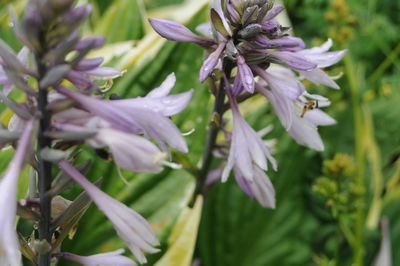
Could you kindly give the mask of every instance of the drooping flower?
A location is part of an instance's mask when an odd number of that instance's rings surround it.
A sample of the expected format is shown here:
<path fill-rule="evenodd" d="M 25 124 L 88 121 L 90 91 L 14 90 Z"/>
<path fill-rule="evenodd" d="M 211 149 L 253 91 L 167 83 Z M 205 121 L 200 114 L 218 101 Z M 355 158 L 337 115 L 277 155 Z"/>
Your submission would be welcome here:
<path fill-rule="evenodd" d="M 31 143 L 31 136 L 33 128 L 33 121 L 29 121 L 20 139 L 18 147 L 14 156 L 5 174 L 0 181 L 0 214 L 1 212 L 0 221 L 0 265 L 11 266 L 15 266 L 22 265 L 21 262 L 19 246 L 17 234 L 15 228 L 15 220 L 17 205 L 17 194 L 18 176 L 24 165 L 24 159 Z"/>
<path fill-rule="evenodd" d="M 267 160 L 271 163 L 274 169 L 276 170 L 277 166 L 276 162 L 261 139 L 257 134 L 247 123 L 241 115 L 236 101 L 233 97 L 230 97 L 230 101 L 233 114 L 233 124 L 232 139 L 227 164 L 222 175 L 222 180 L 226 181 L 232 168 L 234 168 L 245 178 L 252 181 L 257 177 L 254 165 L 265 171 L 268 170 Z"/>
<path fill-rule="evenodd" d="M 170 76 L 160 87 L 152 91 L 145 98 L 140 98 L 121 100 L 102 100 L 87 96 L 77 92 L 74 92 L 69 89 L 61 87 L 57 88 L 59 92 L 79 103 L 80 107 L 95 116 L 101 117 L 109 123 L 115 128 L 127 132 L 138 134 L 143 134 L 147 137 L 155 140 L 163 151 L 168 151 L 167 145 L 183 152 L 187 152 L 188 148 L 181 134 L 172 121 L 168 118 L 164 117 L 178 113 L 187 105 L 192 95 L 192 91 L 175 95 L 168 95 L 175 81 L 174 76 Z"/>
<path fill-rule="evenodd" d="M 275 191 L 273 186 L 269 178 L 266 174 L 264 170 L 260 169 L 257 165 L 253 165 L 253 171 L 254 177 L 252 181 L 242 176 L 239 170 L 235 168 L 234 170 L 236 182 L 237 182 L 239 186 L 249 197 L 254 198 L 259 202 L 261 206 L 268 208 L 275 208 Z"/>
<path fill-rule="evenodd" d="M 230 171 L 234 169 L 238 183 L 250 196 L 258 199 L 262 205 L 274 206 L 274 202 L 260 195 L 273 195 L 269 182 L 251 182 L 255 176 L 263 176 L 259 171 L 267 169 L 267 158 L 276 169 L 276 164 L 260 139 L 240 115 L 236 102 L 236 98 L 243 100 L 255 93 L 260 93 L 268 99 L 281 122 L 290 135 L 300 144 L 320 151 L 325 149 L 316 127 L 335 124 L 335 120 L 318 108 L 330 105 L 330 101 L 321 96 L 308 94 L 300 79 L 304 78 L 318 85 L 325 85 L 336 89 L 340 88 L 335 82 L 323 69 L 340 61 L 346 53 L 346 50 L 329 52 L 333 42 L 329 39 L 323 46 L 306 49 L 304 41 L 297 37 L 288 35 L 289 27 L 281 26 L 276 17 L 285 9 L 282 5 L 274 5 L 274 1 L 213 0 L 210 12 L 210 21 L 199 26 L 196 30 L 208 38 L 212 38 L 216 44 L 207 47 L 208 56 L 204 61 L 199 76 L 202 83 L 215 71 L 222 75 L 221 81 L 230 101 L 233 115 L 234 125 L 232 136 L 231 144 L 227 163 L 221 179 L 226 180 Z M 170 40 L 181 41 L 173 35 L 173 30 L 160 24 L 151 23 L 154 29 L 162 36 Z M 184 40 L 189 42 L 201 37 L 196 35 L 185 28 L 187 34 L 192 37 Z M 256 193 L 261 187 L 263 192 L 270 191 L 267 193 Z M 296 76 L 296 71 L 301 76 Z"/>
<path fill-rule="evenodd" d="M 193 94 L 193 89 L 186 92 L 173 95 L 169 95 L 170 92 L 175 84 L 176 80 L 175 74 L 171 73 L 166 79 L 159 87 L 154 89 L 150 92 L 143 98 L 140 97 L 127 99 L 116 100 L 112 102 L 119 107 L 124 109 L 129 110 L 129 108 L 139 108 L 147 110 L 152 111 L 161 115 L 166 116 L 170 116 L 175 115 L 182 111 L 188 104 L 191 99 Z"/>
<path fill-rule="evenodd" d="M 120 255 L 124 252 L 123 248 L 115 251 L 88 256 L 82 256 L 66 252 L 63 252 L 57 255 L 57 257 L 76 262 L 81 264 L 85 266 L 136 266 L 137 264 L 127 257 Z"/>
<path fill-rule="evenodd" d="M 109 196 L 103 192 L 93 184 L 88 181 L 79 171 L 74 168 L 66 161 L 63 161 L 59 163 L 60 168 L 64 171 L 77 183 L 82 186 L 92 199 L 93 201 L 112 223 L 118 235 L 125 243 L 138 260 L 142 264 L 147 262 L 143 252 L 154 253 L 160 251 L 152 246 L 160 245 L 152 228 L 143 217 L 125 205 Z"/>
<path fill-rule="evenodd" d="M 317 131 L 318 126 L 326 126 L 335 124 L 337 122 L 319 108 L 328 106 L 330 104 L 329 100 L 321 96 L 308 94 L 303 86 L 295 75 L 290 70 L 275 66 L 263 71 L 256 68 L 256 72 L 261 74 L 260 76 L 265 80 L 270 90 L 268 90 L 259 82 L 257 85 L 257 91 L 264 95 L 269 100 L 282 124 L 291 136 L 300 144 L 314 149 L 320 151 L 324 151 L 324 146 L 320 136 Z M 309 110 L 307 105 L 312 105 Z M 310 97 L 312 101 L 305 99 Z"/>
<path fill-rule="evenodd" d="M 162 170 L 161 163 L 166 156 L 165 153 L 161 152 L 152 142 L 142 137 L 132 134 L 110 128 L 100 128 L 94 137 L 88 140 L 87 143 L 93 147 L 97 148 L 101 148 L 105 146 L 109 147 L 110 151 L 113 155 L 114 160 L 119 167 L 136 172 L 159 172 Z"/>

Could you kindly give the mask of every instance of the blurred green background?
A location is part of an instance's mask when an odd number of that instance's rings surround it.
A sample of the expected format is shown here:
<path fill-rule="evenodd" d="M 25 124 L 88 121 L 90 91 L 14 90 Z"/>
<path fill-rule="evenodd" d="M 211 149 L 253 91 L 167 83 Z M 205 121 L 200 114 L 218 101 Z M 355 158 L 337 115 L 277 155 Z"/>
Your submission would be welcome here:
<path fill-rule="evenodd" d="M 308 90 L 329 97 L 333 104 L 325 110 L 338 121 L 337 125 L 319 129 L 326 147 L 322 154 L 297 145 L 286 133 L 273 113 L 269 104 L 261 97 L 256 97 L 241 107 L 251 125 L 257 130 L 271 124 L 275 129 L 266 137 L 277 140 L 275 156 L 280 164 L 278 172 L 268 172 L 277 193 L 277 206 L 275 210 L 263 209 L 253 200 L 247 198 L 232 179 L 226 184 L 216 184 L 205 201 L 194 256 L 206 266 L 370 265 L 379 250 L 381 235 L 379 224 L 382 217 L 388 217 L 390 224 L 393 264 L 400 266 L 400 229 L 400 1 L 386 0 L 359 1 L 355 0 L 286 0 L 285 7 L 296 36 L 303 38 L 308 46 L 319 45 L 329 38 L 334 40 L 334 49 L 349 49 L 345 59 L 329 70 L 329 74 L 339 77 L 340 92 L 306 83 Z M 155 0 L 89 0 L 94 6 L 94 14 L 84 28 L 84 35 L 103 34 L 108 38 L 107 45 L 94 54 L 106 57 L 108 65 L 127 71 L 124 76 L 115 82 L 112 92 L 127 98 L 142 95 L 156 87 L 172 72 L 176 72 L 177 80 L 174 93 L 194 88 L 196 93 L 190 106 L 174 119 L 183 132 L 196 129 L 187 139 L 191 151 L 187 158 L 177 155 L 176 161 L 197 164 L 201 158 L 209 116 L 213 101 L 206 85 L 198 83 L 198 72 L 204 57 L 203 50 L 193 44 L 166 42 L 153 33 L 146 21 L 148 16 L 170 19 L 183 23 L 193 29 L 199 24 L 207 20 L 207 1 Z M 162 257 L 168 247 L 168 238 L 178 216 L 191 199 L 195 181 L 188 170 L 167 170 L 157 175 L 122 173 L 130 182 L 129 187 L 120 180 L 113 164 L 97 159 L 87 176 L 94 180 L 104 176 L 103 190 L 123 201 L 149 219 L 161 240 L 163 252 L 149 256 L 150 266 Z M 112 250 L 123 246 L 110 224 L 97 208 L 92 206 L 80 222 L 75 238 L 64 243 L 63 250 L 85 255 Z M 26 2 L 8 0 L 0 3 L 0 37 L 16 49 L 19 48 L 10 28 L 8 14 L 11 4 L 20 15 Z M 73 188 L 64 196 L 71 199 L 81 190 Z M 7 155 L 2 151 L 2 170 L 7 164 Z M 97 157 L 92 151 L 88 150 L 81 157 Z M 73 265 L 61 261 L 58 265 Z M 0 107 L 5 118 L 7 111 Z"/>

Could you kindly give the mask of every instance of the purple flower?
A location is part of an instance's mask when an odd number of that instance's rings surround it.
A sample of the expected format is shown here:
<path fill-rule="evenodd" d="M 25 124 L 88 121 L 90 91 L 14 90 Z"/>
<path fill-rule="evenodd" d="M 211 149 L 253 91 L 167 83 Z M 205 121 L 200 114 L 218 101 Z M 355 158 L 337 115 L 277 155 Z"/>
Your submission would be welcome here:
<path fill-rule="evenodd" d="M 171 73 L 167 78 L 158 88 L 154 89 L 143 98 L 137 97 L 139 98 L 126 99 L 114 101 L 116 105 L 127 110 L 132 107 L 139 108 L 155 112 L 163 116 L 171 116 L 177 114 L 183 110 L 187 106 L 191 99 L 193 94 L 193 89 L 183 93 L 172 95 L 168 95 L 175 84 L 176 80 L 175 74 Z"/>
<path fill-rule="evenodd" d="M 263 170 L 268 170 L 267 161 L 271 162 L 273 169 L 277 170 L 277 166 L 276 162 L 261 139 L 257 134 L 246 122 L 241 115 L 236 101 L 233 97 L 230 97 L 230 101 L 233 114 L 233 123 L 232 140 L 227 164 L 222 175 L 222 181 L 226 181 L 232 168 L 234 168 L 245 178 L 253 182 L 256 177 L 255 167 L 256 166 Z"/>
<path fill-rule="evenodd" d="M 88 256 L 81 256 L 66 252 L 63 252 L 57 255 L 57 257 L 76 262 L 81 264 L 85 266 L 136 266 L 137 264 L 127 257 L 120 255 L 124 252 L 123 248 L 115 251 Z"/>
<path fill-rule="evenodd" d="M 183 25 L 171 21 L 159 19 L 151 18 L 150 17 L 149 21 L 154 30 L 160 35 L 165 38 L 169 40 L 181 42 L 193 42 L 205 47 L 208 47 L 213 45 L 216 43 L 212 40 L 207 38 L 201 37 L 193 33 Z"/>
<path fill-rule="evenodd" d="M 16 200 L 17 196 L 18 176 L 24 164 L 24 159 L 27 153 L 31 143 L 31 137 L 33 126 L 33 121 L 29 121 L 22 135 L 17 149 L 13 159 L 10 164 L 7 171 L 0 181 L 0 214 L 1 212 L 0 221 L 0 265 L 11 265 L 16 266 L 21 265 L 20 254 L 18 239 L 15 229 L 15 220 L 17 204 Z"/>
<path fill-rule="evenodd" d="M 273 186 L 269 178 L 262 169 L 255 165 L 253 165 L 253 170 L 254 176 L 253 180 L 249 180 L 241 175 L 240 170 L 234 168 L 235 178 L 239 186 L 249 197 L 254 198 L 265 208 L 275 208 L 275 191 Z"/>
<path fill-rule="evenodd" d="M 118 235 L 125 243 L 141 264 L 148 262 L 144 256 L 144 252 L 151 253 L 155 253 L 160 251 L 152 246 L 160 245 L 152 228 L 143 217 L 125 205 L 109 196 L 96 187 L 95 185 L 91 183 L 78 171 L 74 168 L 66 161 L 63 161 L 59 163 L 60 168 L 64 171 L 77 183 L 82 186 L 102 212 L 105 214 L 112 223 Z"/>
<path fill-rule="evenodd" d="M 347 52 L 347 50 L 343 50 L 331 52 L 327 51 L 332 47 L 333 43 L 331 39 L 328 39 L 324 44 L 318 47 L 314 47 L 309 49 L 306 49 L 296 52 L 296 54 L 305 57 L 308 61 L 312 62 L 317 65 L 318 68 L 323 68 L 328 67 L 335 64 L 341 60 Z"/>
<path fill-rule="evenodd" d="M 122 168 L 137 172 L 159 172 L 162 170 L 161 165 L 162 160 L 167 156 L 163 153 L 151 142 L 145 138 L 110 128 L 103 128 L 98 130 L 95 136 L 87 141 L 88 144 L 93 147 L 100 148 L 107 146 L 110 150 L 117 165 Z"/>
<path fill-rule="evenodd" d="M 77 92 L 74 92 L 66 88 L 60 87 L 56 90 L 79 103 L 80 107 L 94 115 L 102 118 L 116 128 L 123 131 L 138 134 L 143 134 L 147 137 L 152 138 L 158 143 L 163 150 L 167 150 L 167 144 L 172 147 L 184 152 L 188 151 L 186 143 L 179 131 L 170 119 L 166 118 L 155 112 L 144 109 L 139 106 L 128 106 L 123 102 L 119 102 L 125 100 L 101 100 L 90 97 Z"/>

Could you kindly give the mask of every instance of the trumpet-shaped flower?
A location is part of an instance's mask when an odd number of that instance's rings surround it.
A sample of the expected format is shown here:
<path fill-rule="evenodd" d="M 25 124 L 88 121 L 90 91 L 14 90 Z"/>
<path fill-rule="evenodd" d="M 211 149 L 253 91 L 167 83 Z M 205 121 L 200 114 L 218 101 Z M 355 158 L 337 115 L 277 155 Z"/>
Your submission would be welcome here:
<path fill-rule="evenodd" d="M 236 101 L 233 97 L 230 97 L 230 101 L 233 114 L 233 124 L 232 138 L 228 161 L 222 175 L 222 180 L 226 181 L 232 168 L 234 168 L 245 178 L 252 181 L 258 176 L 255 170 L 255 166 L 256 166 L 263 170 L 268 170 L 267 162 L 268 160 L 276 171 L 277 166 L 276 162 L 261 139 L 257 134 L 247 123 L 241 115 Z"/>
<path fill-rule="evenodd" d="M 120 255 L 124 252 L 123 248 L 115 251 L 88 256 L 81 256 L 67 252 L 63 252 L 57 255 L 57 257 L 76 262 L 81 264 L 85 266 L 136 266 L 137 264 L 127 257 Z"/>
<path fill-rule="evenodd" d="M 138 108 L 143 109 L 157 113 L 164 116 L 171 116 L 176 114 L 182 111 L 188 104 L 191 99 L 193 94 L 193 89 L 183 93 L 172 95 L 168 95 L 172 89 L 175 84 L 176 80 L 175 74 L 171 73 L 167 78 L 161 85 L 161 86 L 155 89 L 148 93 L 145 97 L 141 98 L 137 98 L 117 100 L 113 101 L 115 105 L 126 110 L 129 110 L 129 108 Z"/>
<path fill-rule="evenodd" d="M 101 100 L 90 97 L 77 92 L 74 92 L 66 88 L 59 87 L 58 91 L 77 102 L 81 107 L 94 115 L 102 118 L 108 122 L 114 127 L 123 131 L 138 134 L 143 134 L 147 137 L 152 138 L 158 143 L 163 150 L 167 150 L 167 144 L 172 147 L 177 149 L 183 152 L 187 152 L 187 146 L 181 134 L 172 121 L 153 111 L 142 108 L 140 103 L 138 106 L 127 106 L 125 101 L 121 104 L 120 100 Z"/>
<path fill-rule="evenodd" d="M 254 176 L 253 180 L 249 180 L 242 175 L 239 169 L 234 168 L 235 179 L 239 186 L 249 197 L 254 198 L 259 202 L 261 206 L 268 208 L 275 208 L 275 191 L 273 186 L 269 178 L 262 169 L 255 165 L 253 165 L 253 170 Z"/>
<path fill-rule="evenodd" d="M 77 183 L 81 185 L 99 208 L 108 218 L 112 223 L 118 235 L 125 243 L 138 260 L 142 264 L 147 262 L 143 252 L 154 253 L 160 251 L 152 246 L 160 245 L 152 228 L 143 217 L 125 205 L 109 196 L 103 192 L 93 184 L 88 181 L 79 171 L 74 168 L 66 161 L 63 161 L 59 163 L 60 168 L 64 171 Z"/>
<path fill-rule="evenodd" d="M 17 205 L 16 199 L 17 197 L 17 191 L 18 177 L 24 163 L 24 159 L 30 144 L 33 125 L 33 121 L 29 121 L 22 135 L 16 152 L 13 159 L 10 164 L 7 171 L 0 181 L 0 237 L 0 265 L 9 266 L 16 266 L 21 265 L 20 253 L 17 234 L 15 230 L 15 220 Z"/>
<path fill-rule="evenodd" d="M 97 148 L 101 148 L 105 146 L 109 147 L 110 151 L 113 155 L 115 162 L 119 167 L 136 172 L 160 172 L 162 169 L 160 165 L 162 161 L 165 157 L 165 153 L 163 153 L 150 141 L 142 137 L 114 129 L 110 128 L 101 128 L 94 137 L 88 140 L 87 143 L 92 146 Z"/>

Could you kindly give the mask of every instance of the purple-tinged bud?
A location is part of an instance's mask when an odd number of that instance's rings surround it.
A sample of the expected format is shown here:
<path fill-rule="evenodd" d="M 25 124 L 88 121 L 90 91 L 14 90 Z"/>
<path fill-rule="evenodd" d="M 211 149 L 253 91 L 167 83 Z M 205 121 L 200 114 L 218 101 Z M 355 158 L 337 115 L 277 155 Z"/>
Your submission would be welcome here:
<path fill-rule="evenodd" d="M 72 51 L 79 41 L 80 37 L 79 34 L 79 30 L 76 30 L 65 40 L 60 43 L 53 49 L 46 54 L 44 58 L 44 61 L 50 63 L 50 65 L 58 64 L 64 62 L 66 57 L 68 53 Z"/>
<path fill-rule="evenodd" d="M 253 23 L 257 19 L 258 13 L 258 7 L 256 6 L 253 6 L 246 8 L 243 14 L 241 19 L 242 25 L 246 26 L 247 25 Z"/>
<path fill-rule="evenodd" d="M 76 46 L 75 45 L 75 50 L 80 51 L 86 50 L 89 46 L 90 47 L 93 49 L 99 48 L 100 47 L 104 44 L 105 40 L 105 37 L 103 36 L 92 36 L 87 38 L 86 38 L 78 42 Z"/>
<path fill-rule="evenodd" d="M 65 78 L 73 84 L 78 88 L 82 89 L 86 89 L 90 88 L 93 84 L 93 82 L 83 74 L 77 71 L 72 70 L 70 71 L 69 71 Z"/>
<path fill-rule="evenodd" d="M 231 23 L 236 24 L 240 23 L 240 16 L 236 9 L 230 4 L 227 4 L 226 8 L 228 13 L 227 16 Z"/>
<path fill-rule="evenodd" d="M 22 90 L 28 94 L 33 96 L 37 95 L 37 91 L 30 87 L 23 77 L 17 72 L 5 68 L 4 71 L 9 80 L 18 88 Z"/>
<path fill-rule="evenodd" d="M 90 14 L 92 11 L 92 6 L 88 4 L 89 5 L 80 6 L 70 10 L 63 16 L 62 21 L 64 21 L 70 24 L 79 24 L 85 20 Z"/>
<path fill-rule="evenodd" d="M 165 38 L 169 40 L 180 42 L 193 42 L 201 46 L 205 47 L 209 47 L 215 44 L 213 40 L 199 36 L 190 31 L 189 29 L 182 25 L 175 22 L 160 19 L 150 18 L 149 21 L 154 30 L 160 35 Z"/>
<path fill-rule="evenodd" d="M 274 18 L 285 9 L 284 6 L 280 5 L 276 5 L 269 10 L 263 20 L 263 21 L 267 21 L 272 19 Z"/>
<path fill-rule="evenodd" d="M 0 57 L 2 60 L 2 64 L 5 68 L 9 68 L 10 70 L 15 71 L 19 73 L 21 73 L 33 75 L 32 71 L 28 70 L 23 63 L 21 63 L 17 56 L 14 52 L 4 41 L 0 39 Z"/>
<path fill-rule="evenodd" d="M 218 45 L 218 46 L 216 50 L 208 56 L 208 57 L 204 62 L 200 70 L 200 73 L 199 78 L 200 82 L 204 82 L 209 76 L 215 68 L 217 65 L 219 60 L 222 53 L 225 48 L 226 44 L 227 43 L 223 42 Z"/>
<path fill-rule="evenodd" d="M 21 118 L 27 120 L 31 119 L 32 116 L 24 105 L 20 103 L 18 103 L 10 99 L 5 95 L 3 91 L 0 91 L 0 100 L 2 100 L 4 104 L 8 107 L 17 115 Z"/>
<path fill-rule="evenodd" d="M 240 55 L 238 55 L 237 58 L 238 72 L 240 76 L 243 87 L 250 93 L 254 93 L 255 85 L 254 77 L 251 69 L 250 68 L 246 63 L 244 58 Z"/>
<path fill-rule="evenodd" d="M 87 58 L 80 61 L 77 66 L 74 67 L 75 70 L 80 71 L 84 71 L 91 70 L 98 67 L 103 63 L 104 59 L 102 57 L 98 57 L 96 58 Z"/>
<path fill-rule="evenodd" d="M 243 29 L 239 31 L 238 35 L 245 39 L 251 39 L 255 37 L 261 33 L 262 29 L 261 25 L 257 24 L 250 24 Z"/>
<path fill-rule="evenodd" d="M 215 9 L 211 8 L 210 13 L 211 21 L 214 28 L 217 32 L 221 34 L 224 38 L 228 38 L 230 35 L 230 34 L 225 27 L 224 23 L 220 15 Z"/>

